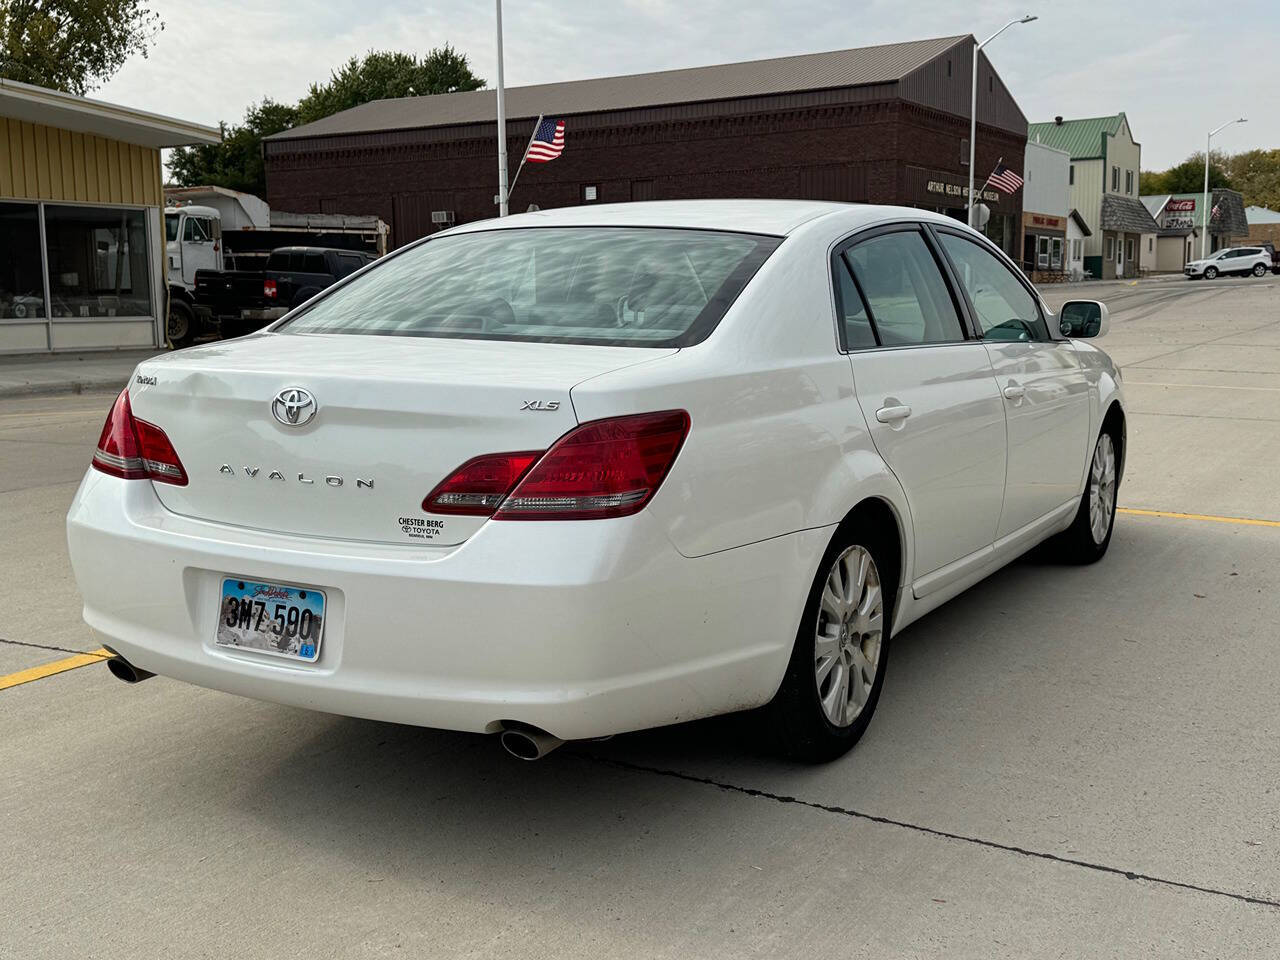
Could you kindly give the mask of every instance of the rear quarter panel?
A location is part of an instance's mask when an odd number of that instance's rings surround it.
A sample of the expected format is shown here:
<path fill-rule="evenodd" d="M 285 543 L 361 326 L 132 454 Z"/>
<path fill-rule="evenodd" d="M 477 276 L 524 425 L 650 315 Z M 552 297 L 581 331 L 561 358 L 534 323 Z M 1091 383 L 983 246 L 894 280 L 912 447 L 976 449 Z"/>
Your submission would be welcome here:
<path fill-rule="evenodd" d="M 900 487 L 875 450 L 854 391 L 849 359 L 838 350 L 828 267 L 829 231 L 814 230 L 791 235 L 765 264 L 708 339 L 673 356 L 588 380 L 571 391 L 579 420 L 682 407 L 690 413 L 691 432 L 668 478 L 648 509 L 662 520 L 674 545 L 685 556 L 696 557 L 808 529 L 835 527 L 862 498 L 881 497 L 894 510 L 910 544 L 909 521 Z"/>

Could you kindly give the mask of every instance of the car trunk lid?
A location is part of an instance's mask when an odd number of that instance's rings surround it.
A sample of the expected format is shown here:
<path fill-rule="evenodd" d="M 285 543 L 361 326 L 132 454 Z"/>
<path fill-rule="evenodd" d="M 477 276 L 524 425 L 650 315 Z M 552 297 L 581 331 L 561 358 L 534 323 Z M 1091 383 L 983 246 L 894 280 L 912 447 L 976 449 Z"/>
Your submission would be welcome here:
<path fill-rule="evenodd" d="M 486 518 L 424 513 L 422 499 L 444 478 L 472 457 L 497 452 L 545 449 L 576 424 L 569 391 L 584 380 L 640 362 L 674 354 L 676 350 L 586 345 L 369 336 L 269 334 L 190 349 L 141 364 L 130 392 L 135 417 L 161 426 L 173 443 L 190 479 L 188 485 L 155 484 L 156 494 L 167 509 L 185 516 L 279 533 L 389 543 L 452 545 L 465 541 Z"/>

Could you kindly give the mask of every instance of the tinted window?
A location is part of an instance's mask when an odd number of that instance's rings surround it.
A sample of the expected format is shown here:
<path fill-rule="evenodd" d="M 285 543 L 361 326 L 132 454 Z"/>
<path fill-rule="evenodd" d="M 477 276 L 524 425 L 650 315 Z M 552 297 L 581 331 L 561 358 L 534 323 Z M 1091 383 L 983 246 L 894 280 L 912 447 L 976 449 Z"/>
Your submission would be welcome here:
<path fill-rule="evenodd" d="M 1011 270 L 991 253 L 973 241 L 948 233 L 941 233 L 940 237 L 942 245 L 953 264 L 958 278 L 974 308 L 984 339 L 1007 341 L 1048 340 L 1047 330 L 1037 300 L 1015 276 Z"/>
<path fill-rule="evenodd" d="M 364 266 L 367 261 L 358 254 L 338 254 L 337 258 L 339 266 L 339 276 L 344 277 L 354 272 Z"/>
<path fill-rule="evenodd" d="M 685 345 L 703 340 L 778 242 L 779 238 L 696 230 L 597 227 L 502 229 L 440 237 L 384 259 L 369 271 L 299 314 L 282 329 L 287 331 L 640 345 Z"/>
<path fill-rule="evenodd" d="M 323 254 L 314 253 L 304 254 L 302 259 L 301 270 L 307 273 L 327 273 L 325 261 Z"/>
<path fill-rule="evenodd" d="M 272 252 L 267 259 L 266 269 L 273 271 L 287 271 L 289 268 L 289 254 L 281 252 Z"/>
<path fill-rule="evenodd" d="M 841 259 L 835 263 L 837 307 L 844 333 L 844 344 L 847 349 L 857 349 L 876 346 L 877 342 L 864 304 L 858 292 L 846 263 Z"/>
<path fill-rule="evenodd" d="M 937 265 L 922 236 L 913 230 L 886 234 L 859 243 L 844 254 L 859 284 L 881 343 L 886 346 L 949 342 L 963 340 L 964 336 L 960 320 Z"/>

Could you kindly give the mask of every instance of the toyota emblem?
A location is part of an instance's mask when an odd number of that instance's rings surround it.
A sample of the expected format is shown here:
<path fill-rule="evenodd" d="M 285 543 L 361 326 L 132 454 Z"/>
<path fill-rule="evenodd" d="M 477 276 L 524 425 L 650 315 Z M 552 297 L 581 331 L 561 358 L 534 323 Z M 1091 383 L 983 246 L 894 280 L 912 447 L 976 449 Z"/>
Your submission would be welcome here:
<path fill-rule="evenodd" d="M 289 387 L 280 391 L 273 400 L 271 404 L 272 413 L 276 420 L 285 426 L 301 426 L 311 421 L 317 413 L 317 405 L 313 397 L 307 390 L 296 387 Z"/>

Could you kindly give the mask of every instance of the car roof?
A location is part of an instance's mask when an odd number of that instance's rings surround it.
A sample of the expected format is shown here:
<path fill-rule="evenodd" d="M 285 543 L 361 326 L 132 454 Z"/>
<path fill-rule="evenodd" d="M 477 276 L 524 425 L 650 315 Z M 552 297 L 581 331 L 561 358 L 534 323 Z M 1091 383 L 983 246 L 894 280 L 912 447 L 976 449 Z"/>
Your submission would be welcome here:
<path fill-rule="evenodd" d="M 451 229 L 448 233 L 455 234 L 501 229 L 572 226 L 632 226 L 719 230 L 785 236 L 818 219 L 840 216 L 842 226 L 855 227 L 889 219 L 905 218 L 954 223 L 949 217 L 914 208 L 804 200 L 717 199 L 699 200 L 654 201 L 576 206 L 537 211 L 470 223 Z"/>

